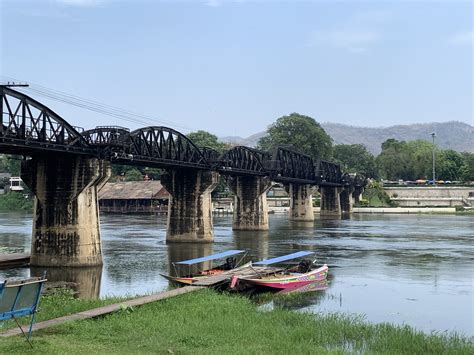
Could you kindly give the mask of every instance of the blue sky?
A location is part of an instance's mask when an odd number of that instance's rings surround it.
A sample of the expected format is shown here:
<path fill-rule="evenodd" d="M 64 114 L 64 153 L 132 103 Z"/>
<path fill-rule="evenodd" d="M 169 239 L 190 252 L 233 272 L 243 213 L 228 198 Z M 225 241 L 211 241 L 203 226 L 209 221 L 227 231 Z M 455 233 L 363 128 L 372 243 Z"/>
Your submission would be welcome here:
<path fill-rule="evenodd" d="M 454 2 L 410 1 L 241 1 L 212 0 L 208 1 L 78 0 L 0 0 L 1 30 L 0 80 L 16 78 L 153 117 L 148 125 L 168 125 L 187 133 L 191 130 L 204 129 L 221 136 L 239 135 L 246 136 L 263 130 L 278 117 L 293 112 L 309 115 L 321 122 L 343 123 L 358 126 L 378 126 L 456 120 L 473 124 L 473 3 L 469 1 Z M 98 125 L 114 124 L 136 128 L 140 125 L 37 97 L 73 124 L 88 128 Z"/>

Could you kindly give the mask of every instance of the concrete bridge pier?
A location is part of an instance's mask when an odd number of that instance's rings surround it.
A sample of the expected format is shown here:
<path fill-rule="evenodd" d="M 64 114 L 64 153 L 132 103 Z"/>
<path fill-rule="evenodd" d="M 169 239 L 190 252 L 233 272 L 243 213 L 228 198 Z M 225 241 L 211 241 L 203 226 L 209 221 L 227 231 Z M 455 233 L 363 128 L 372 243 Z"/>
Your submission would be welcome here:
<path fill-rule="evenodd" d="M 342 187 L 334 186 L 320 186 L 321 201 L 321 205 L 320 216 L 341 216 L 341 205 L 340 196 Z"/>
<path fill-rule="evenodd" d="M 255 176 L 237 176 L 228 178 L 228 185 L 234 194 L 234 202 L 233 223 L 232 230 L 260 231 L 269 229 L 268 218 L 268 206 L 266 197 L 266 193 L 271 186 L 271 182 L 268 178 Z"/>
<path fill-rule="evenodd" d="M 352 196 L 353 196 L 353 203 L 356 204 L 360 203 L 360 199 L 362 198 L 362 194 L 364 191 L 364 187 L 359 187 L 355 186 L 354 189 Z"/>
<path fill-rule="evenodd" d="M 352 186 L 348 186 L 343 188 L 340 194 L 340 202 L 342 213 L 352 213 L 353 205 L 353 197 L 354 187 Z"/>
<path fill-rule="evenodd" d="M 302 184 L 290 183 L 288 189 L 289 194 L 290 198 L 290 204 L 289 219 L 296 221 L 314 221 L 314 211 L 312 197 L 312 185 L 308 184 Z"/>
<path fill-rule="evenodd" d="M 168 223 L 166 239 L 169 242 L 212 242 L 214 237 L 213 232 L 213 228 L 211 204 L 211 193 L 217 185 L 219 180 L 219 173 L 193 169 L 175 169 L 168 171 L 167 175 L 162 176 L 161 182 L 170 195 L 168 210 Z"/>
<path fill-rule="evenodd" d="M 34 217 L 32 234 L 31 261 L 31 266 L 43 266 L 56 267 L 69 266 L 73 267 L 102 265 L 102 260 L 98 203 L 98 192 L 107 181 L 111 175 L 110 163 L 98 159 L 78 155 L 54 154 L 54 156 L 36 156 L 29 160 L 22 161 L 21 176 L 23 180 L 36 196 L 34 207 Z"/>

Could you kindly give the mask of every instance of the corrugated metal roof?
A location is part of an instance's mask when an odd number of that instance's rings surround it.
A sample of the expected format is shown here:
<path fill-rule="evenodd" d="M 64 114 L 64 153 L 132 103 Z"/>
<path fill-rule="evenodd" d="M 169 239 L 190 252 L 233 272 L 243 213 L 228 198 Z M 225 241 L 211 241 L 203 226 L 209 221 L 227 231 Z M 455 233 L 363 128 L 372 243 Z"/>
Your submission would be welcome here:
<path fill-rule="evenodd" d="M 149 181 L 138 181 L 124 182 L 108 183 L 99 191 L 99 199 L 147 199 L 168 198 L 168 193 L 162 186 L 160 181 L 151 180 Z"/>

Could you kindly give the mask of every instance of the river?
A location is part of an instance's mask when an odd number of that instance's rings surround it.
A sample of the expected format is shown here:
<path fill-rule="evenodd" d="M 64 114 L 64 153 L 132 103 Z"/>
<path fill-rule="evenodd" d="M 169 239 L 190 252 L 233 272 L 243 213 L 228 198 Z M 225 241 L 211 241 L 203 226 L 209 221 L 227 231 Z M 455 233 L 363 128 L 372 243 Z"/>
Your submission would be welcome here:
<path fill-rule="evenodd" d="M 231 249 L 247 249 L 254 259 L 262 259 L 300 250 L 317 249 L 317 260 L 330 266 L 330 285 L 328 289 L 288 301 L 278 301 L 280 306 L 312 312 L 340 312 L 363 315 L 367 321 L 406 324 L 427 332 L 456 331 L 473 336 L 474 216 L 353 214 L 350 218 L 336 219 L 317 219 L 314 223 L 291 222 L 283 215 L 271 215 L 269 232 L 236 232 L 231 229 L 232 217 L 214 217 L 215 242 L 211 244 L 169 244 L 165 242 L 166 218 L 147 215 L 101 215 L 104 266 L 100 268 L 48 270 L 48 279 L 54 281 L 62 280 L 76 283 L 79 297 L 104 297 L 110 295 L 127 295 L 142 294 L 168 289 L 168 282 L 158 273 L 169 273 L 173 262 Z M 30 248 L 32 215 L 20 213 L 0 213 L 0 252 L 28 252 Z M 0 278 L 38 274 L 41 270 L 25 268 L 0 270 Z"/>

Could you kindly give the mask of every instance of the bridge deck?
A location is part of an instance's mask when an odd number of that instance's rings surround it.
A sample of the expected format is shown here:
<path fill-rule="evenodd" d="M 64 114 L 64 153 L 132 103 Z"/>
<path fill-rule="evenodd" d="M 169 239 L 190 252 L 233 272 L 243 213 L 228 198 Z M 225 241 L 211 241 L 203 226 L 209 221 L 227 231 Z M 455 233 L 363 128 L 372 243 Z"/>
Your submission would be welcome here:
<path fill-rule="evenodd" d="M 279 267 L 259 266 L 245 266 L 247 267 L 238 268 L 214 275 L 200 278 L 200 280 L 194 283 L 193 282 L 193 286 L 203 286 L 210 287 L 218 285 L 224 282 L 230 281 L 233 276 L 250 278 L 255 277 L 261 274 L 266 274 L 278 272 L 285 269 Z"/>

